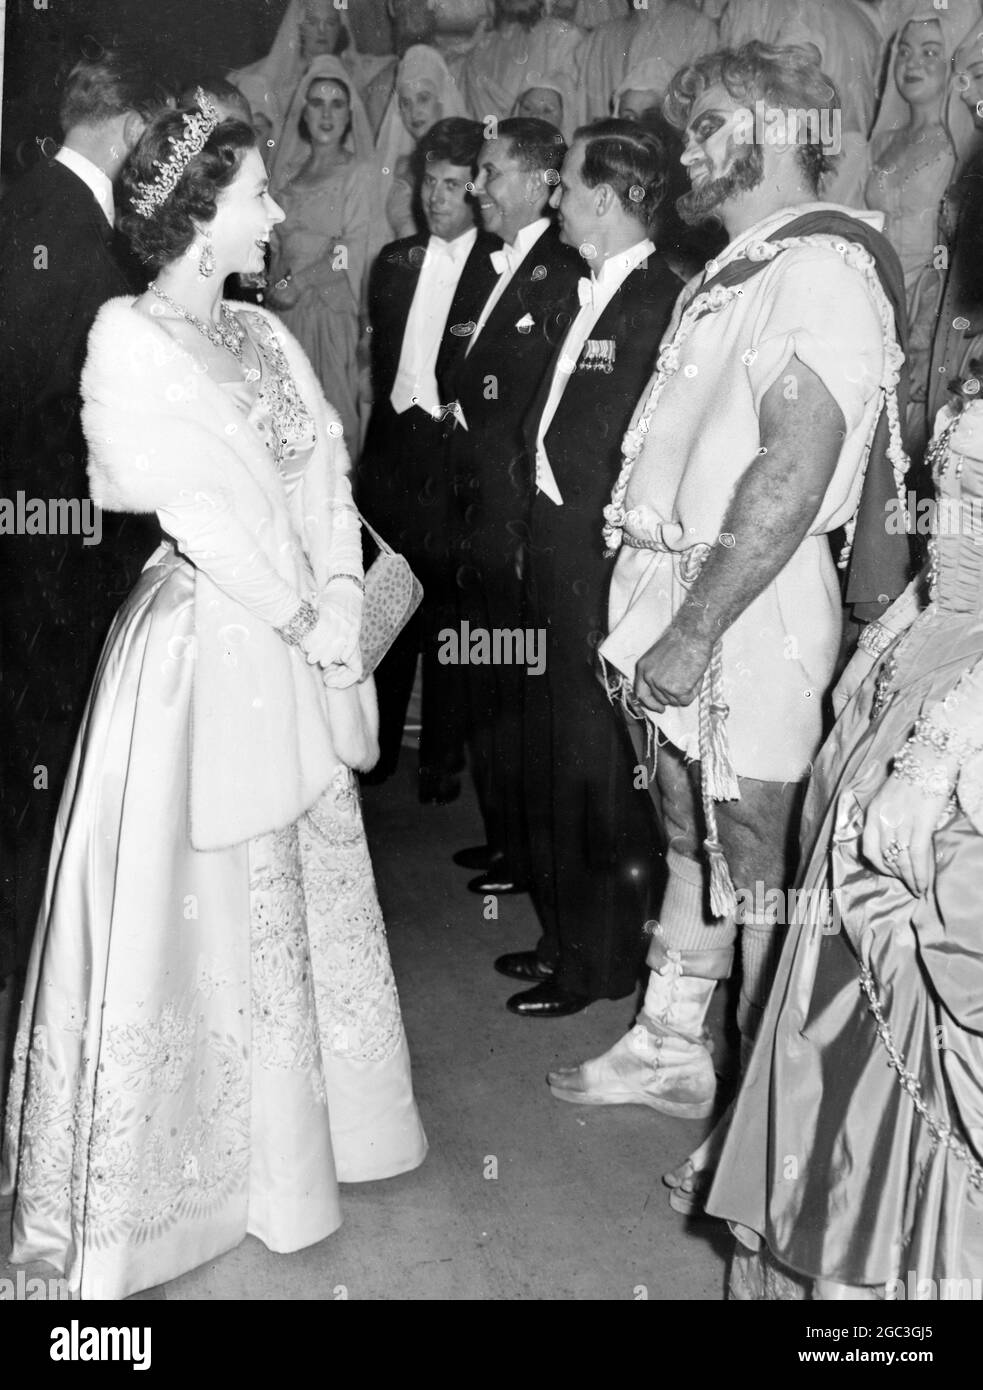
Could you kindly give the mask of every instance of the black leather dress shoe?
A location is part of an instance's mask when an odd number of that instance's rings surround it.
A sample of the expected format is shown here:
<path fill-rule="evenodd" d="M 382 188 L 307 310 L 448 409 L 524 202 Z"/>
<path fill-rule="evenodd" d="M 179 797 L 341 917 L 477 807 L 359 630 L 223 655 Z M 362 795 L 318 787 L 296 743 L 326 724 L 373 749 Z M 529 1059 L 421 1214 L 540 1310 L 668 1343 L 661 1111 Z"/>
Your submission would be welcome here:
<path fill-rule="evenodd" d="M 505 865 L 492 863 L 487 870 L 470 881 L 467 886 L 469 891 L 478 895 L 507 895 L 525 893 L 529 891 L 526 883 L 514 877 Z"/>
<path fill-rule="evenodd" d="M 452 856 L 453 863 L 460 867 L 474 871 L 486 871 L 489 867 L 493 857 L 490 847 L 486 845 L 464 848 Z"/>
<path fill-rule="evenodd" d="M 494 967 L 497 972 L 508 977 L 529 982 L 539 982 L 552 979 L 555 973 L 554 967 L 545 965 L 539 959 L 535 951 L 506 953 L 495 960 Z"/>
<path fill-rule="evenodd" d="M 512 1012 L 522 1017 L 539 1018 L 549 1018 L 569 1016 L 582 1010 L 592 1001 L 587 997 L 570 994 L 560 989 L 550 981 L 545 981 L 524 992 L 514 995 L 507 1000 L 506 1007 Z"/>

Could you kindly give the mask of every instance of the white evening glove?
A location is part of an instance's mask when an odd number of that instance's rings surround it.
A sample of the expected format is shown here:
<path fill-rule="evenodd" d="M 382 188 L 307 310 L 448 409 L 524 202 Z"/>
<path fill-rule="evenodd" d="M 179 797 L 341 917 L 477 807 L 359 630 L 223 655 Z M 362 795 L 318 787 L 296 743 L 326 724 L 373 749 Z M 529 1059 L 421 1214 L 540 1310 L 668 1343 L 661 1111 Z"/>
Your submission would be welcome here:
<path fill-rule="evenodd" d="M 339 577 L 327 585 L 321 595 L 318 622 L 300 642 L 310 664 L 319 664 L 324 670 L 326 683 L 332 686 L 347 686 L 358 680 L 362 674 L 361 657 L 359 649 L 363 596 L 359 587 L 347 577 Z"/>

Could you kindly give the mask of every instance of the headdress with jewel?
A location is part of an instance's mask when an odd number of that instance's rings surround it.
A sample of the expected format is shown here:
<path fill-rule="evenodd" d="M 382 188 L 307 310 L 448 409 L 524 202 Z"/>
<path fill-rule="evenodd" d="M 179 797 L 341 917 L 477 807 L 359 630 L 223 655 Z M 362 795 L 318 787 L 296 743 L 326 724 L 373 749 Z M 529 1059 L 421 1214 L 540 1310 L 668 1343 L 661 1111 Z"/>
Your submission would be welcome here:
<path fill-rule="evenodd" d="M 221 121 L 221 115 L 201 86 L 194 91 L 198 110 L 183 113 L 184 138 L 168 137 L 168 142 L 174 149 L 167 160 L 154 162 L 158 172 L 153 182 L 137 184 L 137 194 L 132 200 L 132 207 L 142 218 L 150 218 L 156 209 L 163 206 L 172 194 L 184 171 L 195 156 L 200 153 L 209 137 Z"/>

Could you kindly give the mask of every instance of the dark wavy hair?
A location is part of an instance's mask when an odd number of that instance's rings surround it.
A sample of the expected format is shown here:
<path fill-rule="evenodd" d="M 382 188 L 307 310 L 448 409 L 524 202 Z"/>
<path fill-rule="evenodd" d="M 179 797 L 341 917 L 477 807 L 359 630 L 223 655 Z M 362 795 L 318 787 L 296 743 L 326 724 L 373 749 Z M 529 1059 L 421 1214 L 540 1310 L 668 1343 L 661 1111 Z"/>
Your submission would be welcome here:
<path fill-rule="evenodd" d="M 481 123 L 461 117 L 448 117 L 436 122 L 418 143 L 411 157 L 411 165 L 415 182 L 421 180 L 428 164 L 445 161 L 452 165 L 473 170 L 483 142 L 484 128 Z"/>
<path fill-rule="evenodd" d="M 665 116 L 679 130 L 685 129 L 694 105 L 707 88 L 722 84 L 732 98 L 754 111 L 756 101 L 761 100 L 766 106 L 788 112 L 806 110 L 840 112 L 840 101 L 834 83 L 822 70 L 819 50 L 812 44 L 774 46 L 753 40 L 736 49 L 724 49 L 705 56 L 677 72 L 671 82 L 664 106 Z M 836 168 L 837 159 L 818 138 L 798 143 L 796 150 L 800 164 L 813 190 L 818 191 L 822 177 Z M 806 125 L 812 136 L 816 135 L 809 121 Z"/>
<path fill-rule="evenodd" d="M 497 137 L 509 142 L 509 152 L 518 162 L 523 170 L 530 172 L 540 171 L 545 174 L 551 170 L 558 174 L 567 150 L 566 144 L 560 131 L 551 123 L 536 117 L 509 117 L 498 122 Z"/>
<path fill-rule="evenodd" d="M 197 225 L 213 221 L 219 194 L 235 180 L 247 151 L 256 147 L 256 136 L 251 126 L 237 119 L 223 121 L 211 134 L 200 153 L 191 159 L 166 202 L 146 218 L 133 209 L 133 199 L 158 176 L 157 162 L 165 163 L 172 152 L 170 138 L 180 141 L 185 137 L 184 111 L 167 110 L 148 125 L 126 165 L 122 179 L 127 208 L 120 225 L 140 260 L 155 270 L 179 258 L 193 242 Z"/>
<path fill-rule="evenodd" d="M 573 138 L 584 141 L 585 147 L 581 178 L 589 189 L 606 183 L 614 190 L 623 210 L 649 230 L 654 226 L 657 210 L 664 196 L 667 184 L 667 152 L 656 134 L 637 123 L 616 118 L 606 118 L 578 128 Z"/>
<path fill-rule="evenodd" d="M 319 74 L 308 81 L 304 97 L 305 107 L 311 89 L 315 83 L 323 81 L 330 82 L 344 89 L 349 106 L 349 116 L 341 141 L 342 145 L 350 134 L 352 127 L 352 84 L 338 77 L 324 74 Z M 303 109 L 298 120 L 298 132 L 303 140 L 308 144 L 312 144 L 310 130 L 306 120 L 306 115 Z"/>

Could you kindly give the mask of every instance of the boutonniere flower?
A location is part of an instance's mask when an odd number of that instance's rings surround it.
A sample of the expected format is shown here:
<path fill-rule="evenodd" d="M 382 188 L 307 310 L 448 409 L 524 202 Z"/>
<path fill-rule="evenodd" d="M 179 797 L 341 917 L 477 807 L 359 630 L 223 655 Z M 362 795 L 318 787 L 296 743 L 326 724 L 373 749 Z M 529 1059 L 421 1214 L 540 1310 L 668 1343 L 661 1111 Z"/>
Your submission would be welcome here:
<path fill-rule="evenodd" d="M 515 325 L 517 331 L 523 334 L 528 334 L 534 326 L 534 320 L 530 313 L 526 313 Z"/>

